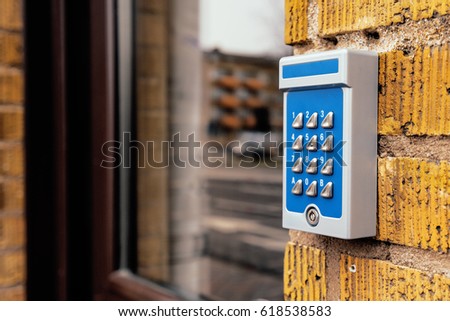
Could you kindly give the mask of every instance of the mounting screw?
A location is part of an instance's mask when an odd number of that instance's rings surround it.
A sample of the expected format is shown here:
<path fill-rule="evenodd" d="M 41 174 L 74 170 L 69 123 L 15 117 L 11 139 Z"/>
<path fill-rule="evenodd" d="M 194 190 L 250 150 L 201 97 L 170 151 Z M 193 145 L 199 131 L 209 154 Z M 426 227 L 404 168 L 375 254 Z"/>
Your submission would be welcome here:
<path fill-rule="evenodd" d="M 311 207 L 312 208 L 307 209 L 306 214 L 306 219 L 309 225 L 310 224 L 311 226 L 315 226 L 318 224 L 319 220 L 319 214 L 317 210 L 315 208 Z"/>

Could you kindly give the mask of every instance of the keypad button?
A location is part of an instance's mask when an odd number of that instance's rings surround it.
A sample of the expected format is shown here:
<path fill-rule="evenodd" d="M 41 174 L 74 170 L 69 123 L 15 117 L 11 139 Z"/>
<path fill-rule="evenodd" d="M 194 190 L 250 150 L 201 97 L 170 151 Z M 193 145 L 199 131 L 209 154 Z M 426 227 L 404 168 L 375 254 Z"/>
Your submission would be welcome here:
<path fill-rule="evenodd" d="M 306 172 L 309 174 L 317 174 L 318 168 L 318 162 L 317 158 L 313 158 L 308 165 L 306 169 Z"/>
<path fill-rule="evenodd" d="M 306 127 L 310 129 L 314 129 L 317 128 L 318 122 L 318 113 L 316 112 L 312 114 L 308 120 Z"/>
<path fill-rule="evenodd" d="M 302 151 L 303 149 L 303 136 L 301 135 L 300 134 L 294 142 L 292 148 L 297 151 Z"/>
<path fill-rule="evenodd" d="M 312 197 L 316 197 L 317 195 L 317 181 L 313 181 L 307 189 L 306 191 L 306 195 Z"/>
<path fill-rule="evenodd" d="M 299 113 L 294 120 L 292 124 L 292 127 L 296 129 L 302 129 L 303 127 L 303 113 Z"/>
<path fill-rule="evenodd" d="M 302 157 L 299 157 L 294 164 L 292 168 L 292 171 L 295 173 L 302 173 L 303 171 L 303 162 Z"/>
<path fill-rule="evenodd" d="M 327 136 L 327 137 L 322 145 L 321 150 L 326 152 L 330 152 L 333 151 L 334 147 L 334 139 L 333 135 L 332 135 Z"/>
<path fill-rule="evenodd" d="M 301 179 L 299 179 L 295 184 L 291 190 L 292 194 L 297 195 L 302 195 L 303 191 L 303 184 Z"/>
<path fill-rule="evenodd" d="M 333 128 L 334 124 L 334 116 L 333 112 L 329 112 L 325 117 L 322 122 L 321 125 L 321 127 L 325 129 L 329 129 Z"/>
<path fill-rule="evenodd" d="M 333 184 L 334 183 L 330 182 L 325 185 L 325 186 L 322 190 L 320 196 L 324 198 L 328 198 L 328 199 L 333 197 Z"/>
<path fill-rule="evenodd" d="M 306 149 L 309 151 L 317 151 L 317 135 L 313 135 L 315 136 L 312 136 L 308 143 L 307 142 Z"/>
<path fill-rule="evenodd" d="M 326 175 L 333 175 L 333 172 L 334 162 L 332 158 L 326 161 L 321 170 L 321 174 Z"/>

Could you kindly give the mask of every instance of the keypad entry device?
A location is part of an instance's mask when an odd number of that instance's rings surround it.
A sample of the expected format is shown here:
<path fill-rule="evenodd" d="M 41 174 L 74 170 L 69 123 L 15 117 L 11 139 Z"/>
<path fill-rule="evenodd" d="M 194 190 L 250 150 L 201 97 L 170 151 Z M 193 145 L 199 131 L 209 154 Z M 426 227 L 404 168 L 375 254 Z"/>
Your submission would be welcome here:
<path fill-rule="evenodd" d="M 303 231 L 346 239 L 350 239 L 375 236 L 376 230 L 377 179 L 377 109 L 378 83 L 378 58 L 376 52 L 344 49 L 340 50 L 281 58 L 280 63 L 280 89 L 284 91 L 284 149 L 283 172 L 283 227 Z"/>

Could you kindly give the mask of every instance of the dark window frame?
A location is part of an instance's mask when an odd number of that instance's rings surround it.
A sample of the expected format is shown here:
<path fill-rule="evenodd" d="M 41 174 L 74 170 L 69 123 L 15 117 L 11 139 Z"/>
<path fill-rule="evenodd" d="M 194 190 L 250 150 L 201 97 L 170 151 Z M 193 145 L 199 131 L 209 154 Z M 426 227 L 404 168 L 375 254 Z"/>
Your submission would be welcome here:
<path fill-rule="evenodd" d="M 45 0 L 39 1 L 25 0 L 25 54 L 26 100 L 25 104 L 26 124 L 26 191 L 28 300 L 176 300 L 181 298 L 168 289 L 140 277 L 127 268 L 119 268 L 119 220 L 117 198 L 119 171 L 100 167 L 103 156 L 101 152 L 103 143 L 115 139 L 118 73 L 116 50 L 116 13 L 115 0 Z M 77 61 L 73 42 L 80 46 L 80 51 L 86 61 Z M 82 137 L 82 144 L 76 144 L 78 136 Z M 78 168 L 73 159 L 82 163 Z M 72 25 L 75 19 L 80 25 Z M 73 206 L 81 211 L 74 211 Z"/>

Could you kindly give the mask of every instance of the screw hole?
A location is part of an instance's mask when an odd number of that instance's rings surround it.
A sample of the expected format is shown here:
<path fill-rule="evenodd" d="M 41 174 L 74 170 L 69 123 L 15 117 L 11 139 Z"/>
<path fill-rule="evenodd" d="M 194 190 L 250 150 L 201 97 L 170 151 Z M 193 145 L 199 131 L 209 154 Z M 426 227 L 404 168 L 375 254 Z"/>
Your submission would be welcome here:
<path fill-rule="evenodd" d="M 349 271 L 352 273 L 355 273 L 356 271 L 357 270 L 355 265 L 354 264 L 349 267 Z"/>
<path fill-rule="evenodd" d="M 338 43 L 338 39 L 335 37 L 327 37 L 323 38 L 324 40 L 329 42 L 333 44 L 333 45 L 337 45 Z"/>
<path fill-rule="evenodd" d="M 408 56 L 411 55 L 411 50 L 409 49 L 404 49 L 402 50 L 404 55 L 404 56 Z"/>
<path fill-rule="evenodd" d="M 375 31 L 366 31 L 365 34 L 368 39 L 373 39 L 378 40 L 380 37 L 379 32 Z"/>

